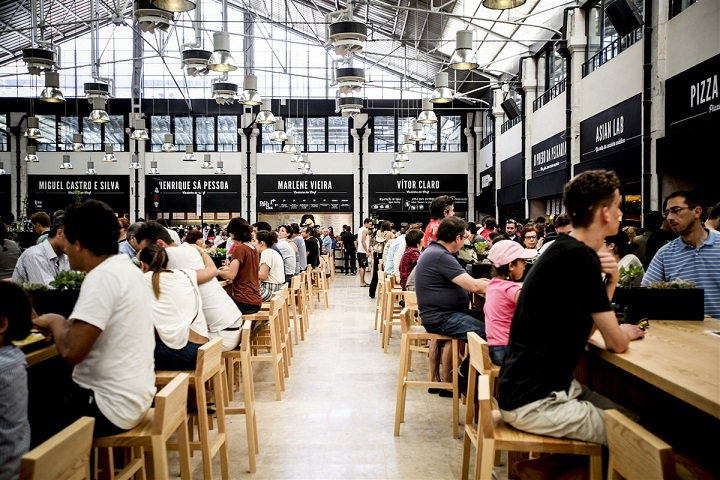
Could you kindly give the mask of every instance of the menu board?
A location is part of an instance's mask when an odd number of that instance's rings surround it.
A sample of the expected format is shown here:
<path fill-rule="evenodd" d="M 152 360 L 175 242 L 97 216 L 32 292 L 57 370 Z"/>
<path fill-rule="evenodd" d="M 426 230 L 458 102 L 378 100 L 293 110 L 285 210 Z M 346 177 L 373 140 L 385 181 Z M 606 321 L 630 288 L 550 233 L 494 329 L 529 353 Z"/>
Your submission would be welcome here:
<path fill-rule="evenodd" d="M 0 211 L 9 211 L 11 208 L 11 175 L 0 175 Z"/>
<path fill-rule="evenodd" d="M 532 167 L 532 171 L 533 177 L 536 177 L 561 170 L 565 167 L 567 156 L 567 146 L 565 133 L 561 132 L 546 139 L 536 144 L 531 147 Z"/>
<path fill-rule="evenodd" d="M 428 211 L 432 200 L 441 195 L 455 196 L 455 211 L 467 212 L 468 204 L 468 176 L 461 174 L 409 174 L 405 175 L 373 174 L 368 176 L 369 189 L 369 211 L 374 212 L 405 212 Z"/>
<path fill-rule="evenodd" d="M 195 212 L 199 210 L 203 212 L 241 212 L 241 175 L 211 175 L 154 175 L 145 177 L 146 191 L 146 210 L 150 212 Z M 200 195 L 200 208 L 198 208 L 198 195 Z"/>
<path fill-rule="evenodd" d="M 616 105 L 585 120 L 580 123 L 581 137 L 581 162 L 584 162 L 611 155 L 624 150 L 641 146 L 641 93 Z"/>
<path fill-rule="evenodd" d="M 43 211 L 50 214 L 54 211 L 64 209 L 70 205 L 83 201 L 90 198 L 102 201 L 109 205 L 115 212 L 121 215 L 129 212 L 129 197 L 130 188 L 129 175 L 28 175 L 28 208 L 30 212 Z"/>
<path fill-rule="evenodd" d="M 353 212 L 353 175 L 257 175 L 256 179 L 257 191 L 257 212 L 292 212 L 301 211 L 324 212 Z"/>

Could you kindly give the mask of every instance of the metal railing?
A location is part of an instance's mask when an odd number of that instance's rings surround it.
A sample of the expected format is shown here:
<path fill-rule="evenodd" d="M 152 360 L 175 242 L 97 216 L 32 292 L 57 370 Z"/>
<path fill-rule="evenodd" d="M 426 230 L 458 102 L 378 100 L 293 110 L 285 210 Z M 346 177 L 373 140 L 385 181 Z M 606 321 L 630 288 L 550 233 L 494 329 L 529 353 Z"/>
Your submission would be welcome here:
<path fill-rule="evenodd" d="M 480 143 L 480 147 L 481 149 L 488 145 L 492 142 L 493 138 L 493 133 L 490 133 L 482 139 Z"/>
<path fill-rule="evenodd" d="M 642 38 L 641 28 L 638 28 L 631 33 L 614 41 L 587 60 L 582 66 L 582 77 L 584 77 L 591 73 L 609 61 L 634 44 Z"/>
<path fill-rule="evenodd" d="M 502 124 L 501 129 L 501 134 L 503 134 L 510 129 L 516 125 L 521 122 L 521 116 L 519 116 L 507 121 Z"/>
<path fill-rule="evenodd" d="M 547 90 L 540 96 L 533 101 L 533 111 L 536 111 L 556 97 L 558 96 L 566 90 L 566 79 L 562 79 Z"/>

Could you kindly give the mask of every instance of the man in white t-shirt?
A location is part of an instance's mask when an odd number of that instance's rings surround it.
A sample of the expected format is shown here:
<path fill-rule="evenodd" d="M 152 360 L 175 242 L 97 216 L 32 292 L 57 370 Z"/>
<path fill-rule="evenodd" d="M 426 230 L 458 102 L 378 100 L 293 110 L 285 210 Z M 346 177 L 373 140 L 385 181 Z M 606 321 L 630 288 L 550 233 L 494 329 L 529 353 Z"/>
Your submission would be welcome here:
<path fill-rule="evenodd" d="M 147 244 L 155 243 L 165 248 L 168 256 L 168 269 L 191 269 L 197 271 L 197 280 L 203 304 L 203 312 L 207 321 L 210 340 L 219 337 L 223 339 L 223 350 L 227 351 L 236 348 L 240 339 L 240 329 L 242 325 L 242 315 L 234 301 L 224 290 L 216 278 L 217 270 L 212 260 L 205 252 L 194 245 L 183 243 L 179 245 L 172 241 L 166 230 L 158 222 L 151 221 L 138 231 L 136 238 L 141 251 Z"/>
<path fill-rule="evenodd" d="M 367 287 L 370 285 L 365 280 L 365 273 L 368 263 L 367 253 L 369 250 L 370 241 L 371 237 L 368 233 L 368 229 L 372 226 L 372 220 L 369 218 L 365 218 L 363 224 L 363 225 L 358 232 L 358 246 L 357 255 L 361 287 Z"/>
<path fill-rule="evenodd" d="M 81 416 L 95 417 L 94 436 L 112 435 L 135 427 L 144 417 L 150 407 L 155 394 L 154 351 L 155 341 L 152 319 L 147 310 L 150 304 L 149 291 L 145 285 L 142 273 L 127 256 L 117 254 L 117 242 L 119 227 L 116 216 L 106 204 L 95 200 L 87 200 L 78 206 L 69 208 L 65 217 L 66 252 L 72 269 L 88 272 L 83 282 L 77 302 L 69 319 L 56 314 L 46 314 L 34 319 L 33 323 L 39 328 L 50 331 L 61 357 L 74 366 L 72 377 L 74 384 L 63 405 L 58 405 L 58 415 L 69 424 Z"/>

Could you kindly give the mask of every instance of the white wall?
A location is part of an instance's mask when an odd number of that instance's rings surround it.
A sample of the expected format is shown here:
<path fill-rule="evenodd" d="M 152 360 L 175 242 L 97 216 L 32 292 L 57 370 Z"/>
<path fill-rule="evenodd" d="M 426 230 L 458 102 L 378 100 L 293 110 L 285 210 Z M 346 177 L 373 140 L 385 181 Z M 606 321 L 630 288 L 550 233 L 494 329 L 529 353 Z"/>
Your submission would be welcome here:
<path fill-rule="evenodd" d="M 530 151 L 529 147 L 544 140 L 560 131 L 564 131 L 566 127 L 566 93 L 564 92 L 536 111 L 526 117 L 529 124 L 528 141 L 528 151 Z"/>
<path fill-rule="evenodd" d="M 501 134 L 496 134 L 496 140 L 497 144 L 496 149 L 496 157 L 498 163 L 508 158 L 521 152 L 522 146 L 522 127 L 520 122 L 509 130 Z M 497 133 L 501 132 L 498 128 Z"/>
<path fill-rule="evenodd" d="M 408 174 L 437 173 L 459 173 L 468 174 L 468 156 L 473 152 L 417 152 L 409 154 L 410 161 L 405 163 L 405 167 L 401 173 Z M 367 172 L 369 174 L 388 174 L 394 157 L 394 153 L 386 152 L 380 153 L 370 153 L 365 155 Z"/>
<path fill-rule="evenodd" d="M 683 71 L 716 55 L 720 52 L 720 1 L 716 0 L 698 1 L 692 5 L 678 15 L 669 20 L 667 24 L 667 37 L 666 50 L 667 54 L 666 79 Z"/>
<path fill-rule="evenodd" d="M 480 174 L 493 166 L 493 161 L 492 154 L 493 146 L 492 142 L 480 150 L 478 158 L 478 168 Z"/>
<path fill-rule="evenodd" d="M 313 172 L 317 174 L 343 174 L 358 173 L 353 168 L 353 153 L 308 153 L 308 158 L 312 165 Z M 291 155 L 279 153 L 261 153 L 257 155 L 257 173 L 261 175 L 264 174 L 301 174 L 295 164 L 290 162 Z"/>

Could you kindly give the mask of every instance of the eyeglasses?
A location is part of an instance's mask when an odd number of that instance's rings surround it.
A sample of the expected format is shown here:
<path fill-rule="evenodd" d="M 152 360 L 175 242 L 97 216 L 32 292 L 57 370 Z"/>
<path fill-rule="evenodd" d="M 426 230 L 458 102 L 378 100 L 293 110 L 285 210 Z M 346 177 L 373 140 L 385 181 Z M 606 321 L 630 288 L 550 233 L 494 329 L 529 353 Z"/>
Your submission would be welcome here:
<path fill-rule="evenodd" d="M 667 217 L 671 214 L 673 215 L 677 215 L 684 210 L 688 210 L 691 208 L 689 207 L 681 207 L 677 206 L 679 207 L 673 207 L 664 211 L 663 212 L 663 217 Z"/>
<path fill-rule="evenodd" d="M 530 236 L 532 235 L 527 235 L 523 238 L 528 239 L 537 239 L 537 236 L 534 235 Z"/>

